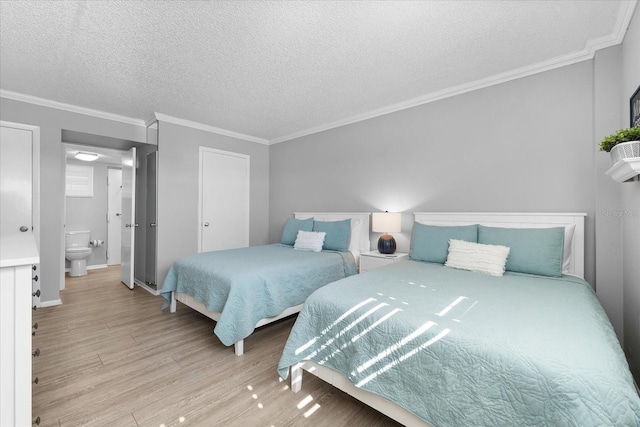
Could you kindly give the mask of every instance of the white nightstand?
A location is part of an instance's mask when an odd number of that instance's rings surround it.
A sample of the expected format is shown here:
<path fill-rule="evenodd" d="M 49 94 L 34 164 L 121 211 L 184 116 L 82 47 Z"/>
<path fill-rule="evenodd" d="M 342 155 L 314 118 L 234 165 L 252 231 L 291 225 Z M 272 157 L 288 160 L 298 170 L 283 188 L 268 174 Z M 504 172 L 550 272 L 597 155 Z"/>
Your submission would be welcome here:
<path fill-rule="evenodd" d="M 360 274 L 365 272 L 379 267 L 397 262 L 408 259 L 408 253 L 404 253 L 396 252 L 390 255 L 382 254 L 377 251 L 371 251 L 371 252 L 360 253 Z"/>

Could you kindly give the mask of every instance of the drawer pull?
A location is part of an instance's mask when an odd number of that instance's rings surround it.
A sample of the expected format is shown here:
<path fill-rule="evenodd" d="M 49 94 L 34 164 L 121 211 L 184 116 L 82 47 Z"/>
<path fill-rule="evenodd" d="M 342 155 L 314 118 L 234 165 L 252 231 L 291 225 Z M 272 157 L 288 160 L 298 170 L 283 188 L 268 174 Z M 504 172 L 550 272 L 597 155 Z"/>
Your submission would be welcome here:
<path fill-rule="evenodd" d="M 39 379 L 40 378 L 36 377 L 33 382 L 36 384 L 40 383 L 39 382 Z"/>
<path fill-rule="evenodd" d="M 33 326 L 32 328 L 37 330 L 38 328 L 38 323 L 36 322 Z"/>
<path fill-rule="evenodd" d="M 33 265 L 32 268 L 33 271 L 36 271 L 37 267 L 36 265 Z"/>
<path fill-rule="evenodd" d="M 39 288 L 36 292 L 32 293 L 32 296 L 39 297 L 40 297 L 41 293 Z"/>
<path fill-rule="evenodd" d="M 37 417 L 32 424 L 40 425 L 40 417 Z"/>
<path fill-rule="evenodd" d="M 38 347 L 32 354 L 33 357 L 38 357 L 40 355 L 40 351 Z"/>
<path fill-rule="evenodd" d="M 32 308 L 35 312 L 37 310 L 37 306 L 34 305 Z"/>
<path fill-rule="evenodd" d="M 37 282 L 39 278 L 38 278 L 37 274 L 36 276 L 34 276 L 32 280 Z"/>

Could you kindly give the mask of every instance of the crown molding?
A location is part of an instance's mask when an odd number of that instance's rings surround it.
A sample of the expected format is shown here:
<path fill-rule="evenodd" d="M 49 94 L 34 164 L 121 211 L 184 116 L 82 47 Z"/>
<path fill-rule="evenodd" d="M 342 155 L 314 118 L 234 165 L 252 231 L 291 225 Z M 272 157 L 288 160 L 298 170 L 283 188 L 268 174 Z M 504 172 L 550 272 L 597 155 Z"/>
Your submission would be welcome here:
<path fill-rule="evenodd" d="M 551 59 L 517 69 L 414 98 L 395 104 L 316 127 L 269 140 L 235 132 L 188 120 L 174 117 L 159 113 L 155 113 L 146 120 L 128 117 L 15 92 L 0 89 L 0 97 L 114 121 L 145 127 L 158 120 L 251 142 L 268 145 L 272 145 L 359 122 L 448 98 L 540 73 L 593 59 L 597 51 L 622 43 L 639 0 L 631 0 L 623 3 L 616 21 L 616 29 L 609 35 L 589 41 L 583 49 L 571 54 Z"/>
<path fill-rule="evenodd" d="M 124 123 L 143 127 L 147 127 L 155 121 L 160 120 L 175 124 L 193 128 L 252 142 L 268 145 L 269 141 L 259 138 L 234 132 L 192 121 L 181 119 L 158 113 L 154 113 L 146 120 L 128 117 L 102 111 L 60 102 L 16 92 L 0 89 L 0 98 L 4 98 L 32 104 L 66 111 Z"/>
<path fill-rule="evenodd" d="M 163 121 L 208 132 L 221 135 L 256 143 L 267 145 L 270 145 L 268 140 L 227 130 L 189 120 L 177 118 L 157 112 L 153 114 L 154 118 L 150 121 Z"/>
<path fill-rule="evenodd" d="M 0 89 L 0 98 L 4 98 L 27 103 L 66 111 L 90 116 L 98 118 L 120 122 L 137 126 L 145 127 L 145 123 L 142 119 L 132 118 L 102 111 L 64 103 L 48 99 L 33 96 L 21 93 Z"/>
<path fill-rule="evenodd" d="M 422 105 L 518 79 L 585 61 L 593 59 L 597 51 L 622 43 L 639 0 L 632 0 L 625 3 L 626 7 L 621 8 L 616 21 L 616 30 L 606 36 L 589 41 L 584 49 L 570 54 L 540 62 L 535 64 L 449 88 L 378 109 L 320 126 L 270 140 L 269 144 L 275 144 L 340 127 Z"/>

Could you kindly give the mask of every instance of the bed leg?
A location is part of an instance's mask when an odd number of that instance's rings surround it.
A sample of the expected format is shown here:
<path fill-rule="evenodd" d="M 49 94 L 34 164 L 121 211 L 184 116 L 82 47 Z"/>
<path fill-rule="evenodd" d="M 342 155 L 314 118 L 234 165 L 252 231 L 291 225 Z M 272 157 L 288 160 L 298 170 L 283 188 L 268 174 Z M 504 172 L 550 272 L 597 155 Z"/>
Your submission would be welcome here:
<path fill-rule="evenodd" d="M 176 312 L 177 302 L 175 294 L 175 290 L 171 292 L 170 311 L 171 313 L 175 313 Z"/>
<path fill-rule="evenodd" d="M 234 351 L 237 357 L 243 355 L 244 351 L 244 341 L 242 340 L 240 340 L 234 344 Z"/>
<path fill-rule="evenodd" d="M 291 390 L 295 393 L 300 392 L 302 385 L 302 375 L 303 373 L 302 364 L 296 364 L 291 367 L 290 375 L 291 373 Z"/>

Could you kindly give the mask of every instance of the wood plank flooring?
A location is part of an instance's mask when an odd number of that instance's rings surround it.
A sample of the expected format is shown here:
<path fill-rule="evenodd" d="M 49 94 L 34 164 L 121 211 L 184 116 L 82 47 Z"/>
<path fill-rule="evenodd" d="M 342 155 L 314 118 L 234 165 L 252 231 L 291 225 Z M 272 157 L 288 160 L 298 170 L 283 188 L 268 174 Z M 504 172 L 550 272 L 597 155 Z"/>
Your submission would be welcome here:
<path fill-rule="evenodd" d="M 245 355 L 236 357 L 232 347 L 223 346 L 213 334 L 214 321 L 180 304 L 176 313 L 160 310 L 162 299 L 136 287 L 133 291 L 121 284 L 118 266 L 89 271 L 87 276 L 66 279 L 66 289 L 60 293 L 63 305 L 38 309 L 32 316 L 39 326 L 33 344 L 40 349 L 40 356 L 33 359 L 33 372 L 40 382 L 33 384 L 33 418 L 41 417 L 41 426 L 118 426 L 126 427 L 168 426 L 400 426 L 397 423 L 311 375 L 305 375 L 302 392 L 295 394 L 288 389 L 288 382 L 281 382 L 275 367 L 295 319 L 289 318 L 259 329 L 245 341 Z M 309 395 L 313 399 L 304 406 L 299 404 Z M 320 407 L 309 415 L 316 403 Z"/>

